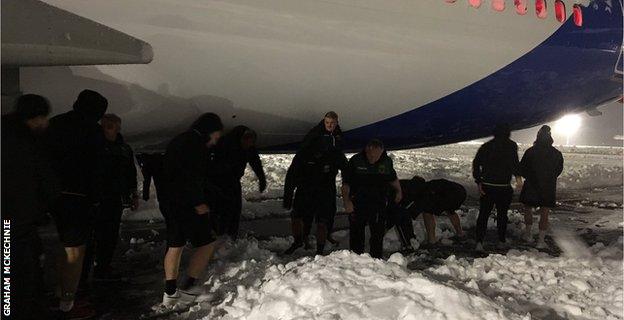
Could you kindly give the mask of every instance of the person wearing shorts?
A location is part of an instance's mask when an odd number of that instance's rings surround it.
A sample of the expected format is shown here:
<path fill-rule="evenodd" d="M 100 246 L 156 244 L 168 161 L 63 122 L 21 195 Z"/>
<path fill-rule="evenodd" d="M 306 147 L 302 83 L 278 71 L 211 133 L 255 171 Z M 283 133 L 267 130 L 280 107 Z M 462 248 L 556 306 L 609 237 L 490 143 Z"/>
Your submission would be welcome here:
<path fill-rule="evenodd" d="M 404 189 L 404 201 L 410 203 L 409 210 L 411 215 L 414 219 L 422 212 L 427 235 L 428 243 L 433 244 L 437 242 L 435 231 L 436 225 L 436 216 L 440 216 L 445 213 L 449 218 L 454 229 L 456 235 L 461 238 L 465 236 L 461 226 L 459 215 L 456 212 L 463 204 L 466 199 L 466 190 L 462 185 L 445 179 L 437 179 L 426 182 L 423 178 L 416 176 L 409 180 L 401 180 L 402 191 Z"/>
<path fill-rule="evenodd" d="M 59 236 L 65 250 L 65 255 L 60 257 L 59 268 L 61 275 L 57 295 L 59 299 L 59 310 L 64 313 L 66 318 L 94 316 L 96 312 L 85 303 L 77 304 L 81 307 L 74 307 L 75 296 L 81 275 L 86 248 L 86 242 L 91 233 L 92 217 L 101 200 L 101 196 L 99 178 L 103 176 L 98 155 L 104 147 L 104 133 L 98 122 L 104 114 L 108 105 L 108 100 L 94 90 L 84 90 L 79 95 L 73 106 L 73 110 L 53 117 L 50 121 L 47 139 L 52 166 L 61 182 L 61 195 L 50 211 L 55 221 Z"/>
<path fill-rule="evenodd" d="M 556 205 L 556 188 L 558 176 L 562 173 L 564 160 L 561 152 L 552 146 L 553 142 L 550 127 L 545 125 L 538 132 L 535 144 L 525 152 L 520 163 L 520 170 L 522 175 L 526 180 L 523 186 L 520 196 L 520 200 L 525 206 L 525 231 L 523 237 L 526 242 L 533 242 L 531 230 L 533 222 L 533 211 L 537 208 L 537 212 L 540 216 L 538 241 L 536 246 L 541 249 L 546 248 L 545 237 L 549 227 L 549 214 Z"/>
<path fill-rule="evenodd" d="M 323 254 L 325 244 L 336 210 L 336 190 L 335 181 L 338 171 L 346 167 L 346 159 L 343 153 L 338 151 L 324 152 L 312 148 L 303 150 L 296 154 L 287 172 L 285 184 L 283 205 L 285 209 L 292 210 L 292 231 L 295 242 L 283 253 L 292 254 L 306 242 L 312 221 L 316 222 L 317 229 L 316 240 L 317 244 L 316 253 Z"/>
<path fill-rule="evenodd" d="M 215 146 L 220 137 L 223 126 L 219 117 L 212 113 L 205 113 L 196 120 L 189 130 L 175 137 L 168 145 L 164 158 L 165 192 L 161 194 L 160 205 L 167 227 L 167 249 L 164 260 L 165 282 L 165 289 L 163 295 L 163 306 L 172 307 L 179 303 L 184 304 L 192 304 L 201 293 L 201 288 L 194 283 L 201 276 L 213 254 L 214 246 L 210 245 L 215 239 L 213 232 L 213 217 L 215 205 L 214 189 L 208 180 L 209 160 L 210 148 Z M 191 256 L 187 270 L 187 278 L 183 285 L 178 289 L 177 282 L 182 254 L 187 241 L 196 249 Z"/>

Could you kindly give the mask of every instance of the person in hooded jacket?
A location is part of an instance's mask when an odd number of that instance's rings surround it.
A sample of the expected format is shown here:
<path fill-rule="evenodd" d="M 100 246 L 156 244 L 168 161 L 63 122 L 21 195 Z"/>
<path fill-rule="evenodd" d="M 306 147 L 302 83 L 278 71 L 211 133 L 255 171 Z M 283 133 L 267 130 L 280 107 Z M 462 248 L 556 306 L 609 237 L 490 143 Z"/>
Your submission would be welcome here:
<path fill-rule="evenodd" d="M 60 239 L 65 249 L 65 256 L 61 257 L 60 266 L 61 279 L 57 293 L 59 300 L 59 311 L 69 313 L 66 317 L 94 314 L 87 304 L 80 304 L 74 309 L 75 294 L 81 275 L 87 240 L 91 233 L 92 218 L 95 210 L 101 200 L 100 183 L 99 178 L 103 176 L 99 170 L 101 168 L 98 157 L 104 145 L 104 138 L 102 129 L 98 122 L 105 112 L 108 105 L 107 99 L 93 90 L 83 90 L 79 95 L 73 106 L 73 110 L 53 117 L 50 121 L 47 138 L 52 165 L 61 182 L 61 194 L 50 212 L 54 218 Z"/>
<path fill-rule="evenodd" d="M 473 176 L 480 192 L 480 209 L 477 221 L 476 232 L 476 251 L 483 251 L 483 242 L 487 229 L 487 225 L 491 211 L 496 205 L 498 236 L 499 245 L 504 245 L 506 241 L 506 234 L 509 208 L 512 200 L 513 190 L 510 183 L 512 176 L 516 176 L 516 185 L 519 189 L 522 185 L 522 178 L 520 174 L 517 144 L 510 139 L 511 131 L 507 125 L 498 125 L 494 130 L 494 138 L 480 146 L 473 161 Z"/>
<path fill-rule="evenodd" d="M 201 276 L 213 254 L 215 246 L 211 245 L 215 240 L 214 221 L 210 219 L 217 202 L 216 187 L 209 179 L 210 151 L 217 143 L 220 138 L 223 127 L 220 117 L 213 113 L 205 113 L 194 122 L 189 130 L 175 137 L 167 146 L 164 161 L 164 191 L 161 195 L 160 206 L 165 218 L 167 229 L 167 249 L 164 260 L 165 282 L 165 289 L 163 295 L 163 306 L 173 307 L 178 303 L 188 304 L 194 302 L 201 292 L 195 282 Z M 189 261 L 187 272 L 187 279 L 178 290 L 177 281 L 181 256 L 188 240 L 195 249 Z"/>
<path fill-rule="evenodd" d="M 550 212 L 556 205 L 556 183 L 558 176 L 563 172 L 563 157 L 560 151 L 552 147 L 553 141 L 551 134 L 551 130 L 549 126 L 543 125 L 538 132 L 536 140 L 533 146 L 526 150 L 520 162 L 520 171 L 525 180 L 520 196 L 520 200 L 525 206 L 525 222 L 526 228 L 524 234 L 524 239 L 529 243 L 532 239 L 531 231 L 533 222 L 533 212 L 536 207 L 540 216 L 539 227 L 539 235 L 537 245 L 538 248 L 545 248 L 546 246 L 544 239 L 549 227 L 548 217 Z"/>
<path fill-rule="evenodd" d="M 343 174 L 342 194 L 344 203 L 345 212 L 350 215 L 350 249 L 357 254 L 363 253 L 365 246 L 365 228 L 368 224 L 370 231 L 370 255 L 375 258 L 381 258 L 383 253 L 383 239 L 386 229 L 387 210 L 390 203 L 399 204 L 402 199 L 402 191 L 392 160 L 385 151 L 383 143 L 377 139 L 369 141 L 363 151 L 351 157 Z"/>
<path fill-rule="evenodd" d="M 336 160 L 346 162 L 346 158 L 342 149 L 344 143 L 343 134 L 339 124 L 338 114 L 333 111 L 328 111 L 320 122 L 308 132 L 301 143 L 299 151 L 311 153 L 318 152 L 322 153 L 326 157 L 335 157 L 334 161 Z M 327 240 L 336 247 L 339 243 L 332 236 L 335 214 L 327 221 Z M 303 232 L 305 236 L 304 241 L 305 248 L 309 249 L 308 236 L 310 233 L 312 224 L 304 224 L 303 228 Z"/>
<path fill-rule="evenodd" d="M 48 125 L 49 103 L 44 97 L 32 94 L 19 96 L 14 113 L 2 116 L 2 166 L 2 199 L 1 203 L 3 220 L 10 221 L 11 267 L 10 281 L 11 285 L 11 315 L 16 319 L 43 319 L 47 313 L 46 307 L 42 302 L 46 300 L 43 295 L 43 274 L 39 264 L 42 253 L 42 245 L 37 230 L 37 223 L 60 192 L 59 181 L 49 165 L 49 160 L 41 143 L 41 138 Z"/>
<path fill-rule="evenodd" d="M 137 180 L 137 174 L 131 147 L 125 143 L 121 133 L 121 118 L 114 114 L 105 114 L 101 120 L 105 138 L 105 144 L 99 155 L 101 168 L 100 172 L 105 173 L 100 179 L 101 200 L 99 208 L 94 218 L 94 226 L 92 235 L 88 242 L 82 275 L 83 282 L 87 280 L 95 261 L 93 276 L 95 280 L 106 281 L 121 280 L 120 276 L 112 270 L 111 264 L 119 236 L 119 230 L 123 207 L 130 207 L 134 212 L 138 207 Z"/>
<path fill-rule="evenodd" d="M 323 152 L 337 150 L 342 151 L 343 143 L 343 135 L 338 122 L 338 114 L 333 111 L 329 111 L 319 123 L 308 132 L 301 143 L 300 150 L 314 149 Z"/>
<path fill-rule="evenodd" d="M 214 150 L 216 159 L 220 164 L 212 169 L 209 177 L 220 190 L 222 196 L 219 215 L 221 233 L 228 235 L 232 240 L 236 240 L 239 230 L 240 218 L 242 207 L 242 196 L 241 179 L 243 176 L 248 163 L 258 179 L 260 192 L 264 192 L 267 186 L 265 174 L 259 154 L 255 146 L 257 138 L 256 132 L 245 126 L 240 125 L 235 127 L 221 139 Z"/>
<path fill-rule="evenodd" d="M 336 211 L 336 177 L 338 170 L 345 171 L 347 161 L 343 154 L 338 152 L 324 152 L 305 149 L 296 154 L 287 172 L 284 189 L 283 207 L 288 210 L 292 209 L 292 231 L 295 242 L 283 253 L 291 254 L 306 244 L 313 220 L 317 225 L 316 234 L 317 244 L 316 253 L 322 255 Z"/>

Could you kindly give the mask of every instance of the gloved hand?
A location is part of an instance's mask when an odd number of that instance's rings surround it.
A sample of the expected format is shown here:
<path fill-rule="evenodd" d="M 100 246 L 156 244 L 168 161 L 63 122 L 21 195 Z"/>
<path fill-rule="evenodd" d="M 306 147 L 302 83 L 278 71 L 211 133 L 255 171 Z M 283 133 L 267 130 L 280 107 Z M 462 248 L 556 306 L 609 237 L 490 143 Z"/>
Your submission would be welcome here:
<path fill-rule="evenodd" d="M 267 182 L 265 177 L 261 177 L 260 179 L 259 177 L 259 190 L 261 193 L 265 191 L 267 186 Z"/>

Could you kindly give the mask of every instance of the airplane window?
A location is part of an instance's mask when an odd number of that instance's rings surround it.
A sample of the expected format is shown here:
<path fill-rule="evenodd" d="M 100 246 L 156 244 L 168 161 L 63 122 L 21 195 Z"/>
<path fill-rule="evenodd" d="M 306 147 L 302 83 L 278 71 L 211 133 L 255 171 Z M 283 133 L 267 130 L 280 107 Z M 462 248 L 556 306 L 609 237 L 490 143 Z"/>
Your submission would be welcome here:
<path fill-rule="evenodd" d="M 561 0 L 556 0 L 555 3 L 555 14 L 557 21 L 561 22 L 562 23 L 565 21 L 566 17 L 566 10 L 564 2 Z"/>
<path fill-rule="evenodd" d="M 582 13 L 581 6 L 577 4 L 576 3 L 573 7 L 573 12 L 574 22 L 578 27 L 582 26 L 583 22 L 583 18 Z"/>
<path fill-rule="evenodd" d="M 501 12 L 502 11 L 504 11 L 505 7 L 505 0 L 492 0 L 491 2 L 491 6 L 493 10 Z"/>
<path fill-rule="evenodd" d="M 547 5 L 545 0 L 536 0 L 535 3 L 535 8 L 537 17 L 542 19 L 546 18 L 547 14 Z"/>
<path fill-rule="evenodd" d="M 468 0 L 468 1 L 471 6 L 475 8 L 479 8 L 481 5 L 482 1 L 480 0 Z"/>
<path fill-rule="evenodd" d="M 516 9 L 516 13 L 520 15 L 524 15 L 526 14 L 528 10 L 527 5 L 527 0 L 514 0 L 514 5 Z"/>

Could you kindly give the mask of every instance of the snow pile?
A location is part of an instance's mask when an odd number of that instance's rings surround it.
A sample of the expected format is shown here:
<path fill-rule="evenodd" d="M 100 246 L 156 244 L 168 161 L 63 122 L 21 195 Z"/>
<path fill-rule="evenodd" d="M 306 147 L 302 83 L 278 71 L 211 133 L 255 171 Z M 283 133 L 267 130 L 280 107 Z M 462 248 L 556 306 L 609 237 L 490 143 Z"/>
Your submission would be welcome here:
<path fill-rule="evenodd" d="M 554 257 L 535 251 L 523 251 L 511 250 L 505 255 L 494 254 L 484 258 L 475 259 L 472 263 L 466 259 L 456 259 L 454 255 L 446 259 L 441 266 L 431 268 L 427 271 L 436 277 L 446 280 L 448 284 L 466 288 L 476 294 L 482 293 L 503 305 L 519 313 L 531 312 L 533 316 L 540 318 L 595 319 L 623 319 L 623 300 L 622 237 L 608 248 L 600 243 L 591 248 L 564 252 L 564 257 Z M 573 243 L 569 243 L 568 248 L 573 247 Z"/>
<path fill-rule="evenodd" d="M 246 253 L 256 258 L 246 259 L 235 264 L 229 264 L 226 272 L 221 277 L 214 277 L 205 284 L 212 291 L 219 291 L 228 288 L 236 289 L 227 293 L 222 303 L 214 308 L 210 318 L 220 314 L 225 319 L 476 319 L 529 319 L 497 305 L 479 293 L 473 293 L 431 280 L 421 274 L 406 269 L 407 259 L 399 254 L 392 255 L 389 262 L 372 258 L 367 255 L 357 255 L 347 251 L 339 251 L 326 256 L 306 257 L 284 264 L 275 264 L 275 256 L 264 254 L 256 245 L 250 244 Z M 246 250 L 237 249 L 239 253 Z"/>

